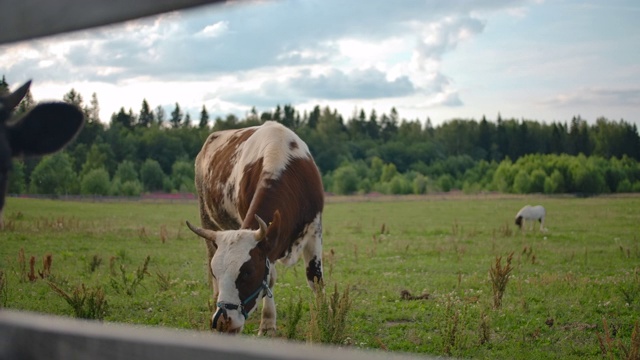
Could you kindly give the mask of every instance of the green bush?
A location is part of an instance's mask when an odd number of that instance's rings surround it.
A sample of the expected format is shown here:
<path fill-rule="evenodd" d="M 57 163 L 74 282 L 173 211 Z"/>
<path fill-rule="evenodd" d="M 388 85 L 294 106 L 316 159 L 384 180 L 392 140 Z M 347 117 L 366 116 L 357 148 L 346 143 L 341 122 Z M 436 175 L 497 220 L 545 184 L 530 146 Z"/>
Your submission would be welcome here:
<path fill-rule="evenodd" d="M 98 195 L 105 196 L 109 194 L 111 185 L 109 179 L 109 175 L 107 171 L 103 168 L 100 168 L 91 170 L 83 177 L 81 184 L 81 193 L 84 195 Z"/>
<path fill-rule="evenodd" d="M 354 167 L 350 165 L 343 165 L 334 171 L 333 178 L 332 191 L 337 194 L 351 194 L 355 193 L 358 189 L 358 185 L 359 179 L 357 175 L 356 171 Z"/>
<path fill-rule="evenodd" d="M 513 186 L 513 192 L 517 193 L 524 194 L 531 192 L 532 184 L 531 178 L 528 173 L 524 170 L 520 170 L 514 179 Z"/>
<path fill-rule="evenodd" d="M 79 191 L 79 186 L 76 174 L 72 167 L 71 161 L 68 155 L 64 152 L 60 152 L 55 154 L 46 156 L 40 161 L 31 174 L 30 185 L 30 192 L 38 194 L 49 194 L 54 195 L 75 194 Z"/>

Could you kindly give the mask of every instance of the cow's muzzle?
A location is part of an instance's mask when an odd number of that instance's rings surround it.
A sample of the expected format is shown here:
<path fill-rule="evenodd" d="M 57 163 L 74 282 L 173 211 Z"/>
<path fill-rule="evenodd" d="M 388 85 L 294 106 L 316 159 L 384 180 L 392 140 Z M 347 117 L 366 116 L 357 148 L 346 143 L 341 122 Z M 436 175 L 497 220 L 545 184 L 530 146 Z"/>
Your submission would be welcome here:
<path fill-rule="evenodd" d="M 227 310 L 236 310 L 240 307 L 237 305 L 225 303 L 217 303 L 218 309 L 213 318 L 211 324 L 211 329 L 219 332 L 228 333 L 232 332 L 233 321 L 227 312 Z"/>

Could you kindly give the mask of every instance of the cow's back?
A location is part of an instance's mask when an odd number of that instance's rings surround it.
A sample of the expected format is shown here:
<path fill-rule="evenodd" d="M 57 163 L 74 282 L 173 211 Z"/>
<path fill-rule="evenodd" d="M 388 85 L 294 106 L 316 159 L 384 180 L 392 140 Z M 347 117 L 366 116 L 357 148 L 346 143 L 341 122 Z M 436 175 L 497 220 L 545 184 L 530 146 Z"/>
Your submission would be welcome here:
<path fill-rule="evenodd" d="M 307 145 L 292 131 L 276 122 L 269 121 L 260 126 L 234 130 L 228 130 L 211 133 L 197 157 L 195 167 L 196 189 L 199 196 L 203 226 L 218 230 L 239 229 L 249 214 L 252 220 L 255 213 L 268 220 L 276 209 L 285 212 L 293 208 L 291 215 L 307 209 L 310 215 L 299 214 L 303 216 L 296 222 L 308 222 L 310 216 L 322 211 L 323 203 L 323 194 L 320 176 L 309 152 Z"/>

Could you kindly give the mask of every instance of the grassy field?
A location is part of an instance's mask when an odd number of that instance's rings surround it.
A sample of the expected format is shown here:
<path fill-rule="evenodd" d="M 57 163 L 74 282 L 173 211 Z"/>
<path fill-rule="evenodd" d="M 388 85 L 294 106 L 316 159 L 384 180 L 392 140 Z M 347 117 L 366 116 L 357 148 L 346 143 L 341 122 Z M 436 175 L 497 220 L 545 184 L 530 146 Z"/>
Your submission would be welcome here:
<path fill-rule="evenodd" d="M 579 359 L 608 357 L 625 358 L 625 350 L 638 349 L 640 334 L 632 335 L 634 326 L 640 319 L 640 197 L 522 197 L 489 195 L 465 196 L 432 196 L 409 198 L 328 198 L 324 216 L 325 275 L 329 286 L 343 294 L 348 287 L 351 304 L 342 344 L 352 347 L 459 357 L 530 359 L 544 358 Z M 97 303 L 91 316 L 111 321 L 207 331 L 212 301 L 206 273 L 204 244 L 184 226 L 185 219 L 198 223 L 197 203 L 75 202 L 10 198 L 4 212 L 7 228 L 0 233 L 0 305 L 10 308 L 70 316 L 83 295 Z M 309 333 L 311 294 L 304 279 L 304 269 L 301 263 L 291 269 L 278 265 L 279 279 L 275 289 L 280 336 L 306 342 Z M 538 230 L 520 233 L 512 222 L 516 211 L 525 204 L 544 204 L 548 211 L 547 234 Z M 507 281 L 500 304 L 497 308 L 491 273 Z M 253 314 L 245 327 L 244 336 L 256 336 L 260 314 Z M 302 304 L 302 319 L 297 325 L 292 321 L 295 305 Z M 511 253 L 511 271 L 504 270 Z"/>

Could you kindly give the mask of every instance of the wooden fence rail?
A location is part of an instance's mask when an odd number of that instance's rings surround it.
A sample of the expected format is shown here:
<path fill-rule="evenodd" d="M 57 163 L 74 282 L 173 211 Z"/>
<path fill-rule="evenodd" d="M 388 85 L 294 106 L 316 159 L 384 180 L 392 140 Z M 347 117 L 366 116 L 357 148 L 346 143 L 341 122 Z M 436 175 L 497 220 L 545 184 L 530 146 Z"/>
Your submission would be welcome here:
<path fill-rule="evenodd" d="M 76 359 L 109 360 L 125 359 L 174 360 L 223 360 L 227 359 L 240 360 L 286 360 L 290 359 L 311 360 L 411 360 L 419 357 L 397 353 L 379 352 L 287 342 L 281 340 L 252 338 L 244 336 L 234 336 L 192 331 L 87 321 L 21 312 L 4 309 L 0 311 L 0 359 L 51 360 L 72 360 Z"/>

